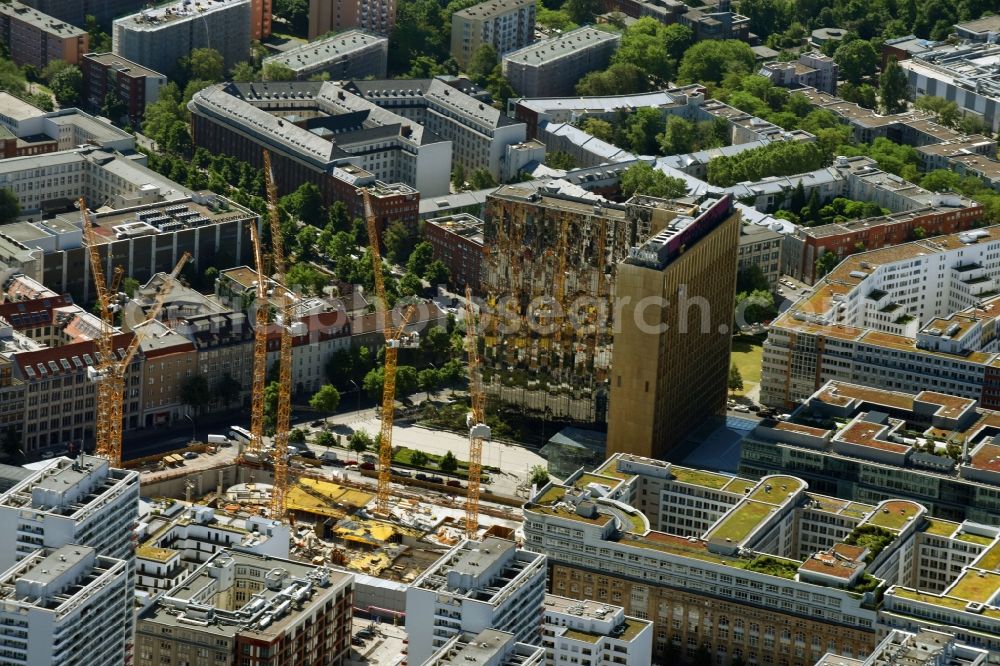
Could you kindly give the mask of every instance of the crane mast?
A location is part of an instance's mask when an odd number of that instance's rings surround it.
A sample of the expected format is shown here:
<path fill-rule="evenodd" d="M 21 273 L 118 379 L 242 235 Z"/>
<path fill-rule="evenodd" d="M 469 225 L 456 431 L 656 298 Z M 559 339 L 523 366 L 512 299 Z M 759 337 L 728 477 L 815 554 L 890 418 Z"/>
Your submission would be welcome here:
<path fill-rule="evenodd" d="M 483 444 L 491 438 L 491 430 L 485 423 L 485 394 L 479 369 L 478 340 L 471 287 L 466 286 L 466 337 L 468 356 L 471 412 L 468 416 L 469 434 L 468 479 L 466 510 L 466 538 L 475 538 L 478 529 L 479 507 L 480 500 Z"/>
<path fill-rule="evenodd" d="M 272 241 L 273 261 L 278 283 L 284 288 L 279 319 L 280 335 L 279 370 L 279 386 L 274 443 L 275 447 L 273 467 L 274 476 L 272 488 L 270 509 L 272 519 L 284 518 L 288 478 L 288 461 L 287 457 L 290 419 L 290 398 L 292 359 L 292 327 L 294 300 L 285 283 L 285 262 L 276 187 L 274 181 L 269 152 L 265 150 L 263 154 L 264 172 L 267 194 Z"/>
<path fill-rule="evenodd" d="M 379 237 L 376 219 L 368 190 L 364 188 L 362 192 L 364 203 L 365 215 L 374 271 L 374 280 L 376 295 L 376 309 L 380 318 L 386 342 L 381 417 L 381 425 L 379 441 L 379 461 L 376 503 L 376 513 L 386 515 L 389 511 L 390 468 L 392 459 L 392 437 L 395 397 L 395 382 L 398 356 L 399 340 L 413 311 L 411 306 L 404 314 L 397 330 L 393 328 L 387 304 L 382 268 L 382 260 L 379 247 Z"/>
<path fill-rule="evenodd" d="M 253 246 L 254 266 L 257 270 L 256 301 L 254 305 L 253 370 L 250 393 L 250 439 L 249 452 L 260 458 L 261 453 L 264 449 L 264 386 L 267 380 L 267 324 L 270 307 L 267 300 L 267 282 L 264 278 L 264 255 L 260 246 L 260 234 L 252 223 L 250 229 L 250 242 Z"/>
<path fill-rule="evenodd" d="M 115 330 L 111 300 L 115 292 L 108 288 L 101 260 L 96 234 L 84 199 L 79 199 L 79 205 L 83 219 L 83 235 L 88 250 L 98 301 L 101 323 L 96 345 L 99 358 L 97 364 L 88 368 L 88 377 L 97 384 L 96 421 L 96 451 L 98 455 L 107 459 L 112 467 L 120 467 L 122 459 L 123 408 L 126 372 L 145 336 L 144 328 L 135 327 L 132 341 L 119 358 L 113 348 Z M 191 255 L 185 252 L 175 267 L 158 290 L 144 323 L 156 319 L 177 277 Z M 116 287 L 121 278 L 121 267 L 115 269 L 112 286 Z"/>

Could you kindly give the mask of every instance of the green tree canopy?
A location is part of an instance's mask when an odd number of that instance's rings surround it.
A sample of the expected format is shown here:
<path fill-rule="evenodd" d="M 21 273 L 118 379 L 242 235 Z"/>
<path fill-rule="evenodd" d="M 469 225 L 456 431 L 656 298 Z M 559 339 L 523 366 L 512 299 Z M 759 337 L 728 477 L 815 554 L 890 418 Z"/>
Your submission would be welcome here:
<path fill-rule="evenodd" d="M 200 412 L 204 409 L 212 399 L 212 395 L 206 377 L 201 374 L 196 374 L 187 378 L 182 384 L 180 388 L 180 397 L 182 402 Z"/>
<path fill-rule="evenodd" d="M 261 78 L 266 81 L 292 81 L 296 80 L 296 75 L 295 71 L 283 63 L 271 61 L 264 64 L 261 71 Z"/>
<path fill-rule="evenodd" d="M 310 399 L 309 403 L 312 408 L 321 412 L 334 412 L 338 408 L 341 398 L 340 392 L 333 385 L 327 384 L 319 389 Z"/>
<path fill-rule="evenodd" d="M 620 185 L 623 196 L 630 197 L 635 194 L 640 194 L 664 198 L 671 198 L 682 196 L 687 193 L 687 187 L 683 180 L 668 176 L 662 172 L 653 168 L 649 163 L 640 162 L 628 168 L 622 175 Z"/>
<path fill-rule="evenodd" d="M 726 187 L 742 181 L 754 181 L 766 176 L 778 176 L 802 173 L 820 168 L 824 162 L 823 152 L 815 142 L 778 142 L 729 156 L 720 156 L 709 162 L 707 179 L 710 184 Z"/>
<path fill-rule="evenodd" d="M 186 61 L 186 69 L 190 79 L 204 80 L 212 83 L 222 81 L 225 75 L 223 55 L 215 49 L 207 48 L 197 48 L 192 50 Z"/>
<path fill-rule="evenodd" d="M 281 207 L 289 213 L 292 217 L 312 226 L 321 227 L 326 217 L 321 193 L 316 185 L 311 182 L 304 182 L 293 192 L 281 198 L 280 203 Z"/>
<path fill-rule="evenodd" d="M 491 44 L 487 43 L 483 43 L 472 53 L 466 70 L 472 80 L 479 85 L 483 85 L 499 63 L 499 59 L 497 53 Z"/>
<path fill-rule="evenodd" d="M 438 464 L 440 470 L 447 474 L 452 474 L 456 472 L 458 468 L 458 461 L 454 454 L 449 449 L 441 458 Z"/>
<path fill-rule="evenodd" d="M 753 70 L 756 60 L 753 52 L 745 42 L 734 40 L 710 40 L 699 42 L 687 49 L 680 63 L 677 80 L 682 83 L 720 83 L 728 73 L 748 73 Z"/>
<path fill-rule="evenodd" d="M 60 105 L 68 106 L 79 103 L 83 87 L 83 76 L 81 71 L 77 66 L 68 64 L 59 69 L 48 78 L 48 84 Z"/>
<path fill-rule="evenodd" d="M 839 68 L 841 76 L 846 80 L 855 84 L 860 84 L 862 80 L 874 74 L 879 64 L 879 54 L 868 40 L 861 39 L 856 39 L 842 43 L 836 50 L 833 57 Z"/>
<path fill-rule="evenodd" d="M 602 96 L 639 93 L 648 91 L 651 87 L 648 77 L 640 68 L 630 63 L 614 63 L 605 71 L 597 71 L 588 73 L 577 82 L 576 93 L 583 96 Z"/>
<path fill-rule="evenodd" d="M 20 205 L 17 197 L 9 188 L 0 188 L 0 225 L 9 223 L 15 221 L 20 214 Z"/>
<path fill-rule="evenodd" d="M 887 114 L 897 113 L 905 109 L 907 98 L 907 82 L 905 73 L 899 65 L 895 57 L 891 56 L 881 75 L 880 80 L 881 110 Z"/>

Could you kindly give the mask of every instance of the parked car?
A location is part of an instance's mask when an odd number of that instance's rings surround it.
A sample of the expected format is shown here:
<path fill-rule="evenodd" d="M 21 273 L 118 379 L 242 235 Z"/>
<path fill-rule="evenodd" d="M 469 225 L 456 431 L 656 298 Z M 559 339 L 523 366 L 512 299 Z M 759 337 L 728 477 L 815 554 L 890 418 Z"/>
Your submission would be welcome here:
<path fill-rule="evenodd" d="M 325 421 L 321 419 L 317 420 L 314 420 L 309 424 L 313 427 L 322 427 L 325 425 Z"/>
<path fill-rule="evenodd" d="M 359 638 L 366 639 L 374 637 L 374 632 L 370 629 L 366 628 L 356 632 L 355 636 Z"/>
<path fill-rule="evenodd" d="M 375 464 L 371 462 L 362 462 L 359 466 L 360 469 L 367 470 L 375 470 L 376 468 Z"/>
<path fill-rule="evenodd" d="M 350 460 L 352 461 L 345 461 L 344 464 L 345 467 L 354 467 L 358 465 L 357 461 Z"/>
<path fill-rule="evenodd" d="M 353 645 L 361 647 L 365 646 L 365 643 L 364 639 L 357 637 L 353 637 L 351 641 Z"/>
<path fill-rule="evenodd" d="M 440 484 L 444 483 L 444 479 L 441 477 L 435 476 L 431 476 L 427 478 L 428 482 Z"/>
<path fill-rule="evenodd" d="M 324 460 L 325 464 L 328 464 L 335 467 L 344 467 L 348 464 L 346 462 L 338 459 L 332 460 Z"/>
<path fill-rule="evenodd" d="M 183 454 L 185 459 L 189 459 L 189 460 L 198 458 L 199 453 L 192 451 L 188 451 Z"/>
<path fill-rule="evenodd" d="M 391 471 L 394 474 L 401 477 L 412 477 L 412 473 L 409 470 L 392 468 Z"/>
<path fill-rule="evenodd" d="M 415 476 L 416 480 L 427 481 L 429 476 L 423 473 L 418 473 Z"/>
<path fill-rule="evenodd" d="M 461 482 L 458 480 L 453 479 L 448 481 L 447 482 L 446 486 L 461 488 L 462 486 Z"/>
<path fill-rule="evenodd" d="M 311 450 L 308 449 L 300 451 L 298 455 L 302 456 L 301 457 L 315 460 L 317 457 L 316 453 Z"/>

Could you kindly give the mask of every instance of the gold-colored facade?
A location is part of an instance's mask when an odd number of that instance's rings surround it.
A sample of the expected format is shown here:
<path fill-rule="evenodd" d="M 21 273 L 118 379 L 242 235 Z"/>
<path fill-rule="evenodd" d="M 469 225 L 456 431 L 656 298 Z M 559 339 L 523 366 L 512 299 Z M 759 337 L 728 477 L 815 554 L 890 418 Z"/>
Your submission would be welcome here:
<path fill-rule="evenodd" d="M 622 452 L 661 459 L 707 418 L 724 410 L 728 383 L 740 216 L 726 197 L 703 212 L 686 227 L 674 223 L 640 248 L 651 260 L 628 259 L 618 267 L 615 289 L 615 346 L 611 374 L 607 453 Z M 668 251 L 667 244 L 679 243 Z"/>

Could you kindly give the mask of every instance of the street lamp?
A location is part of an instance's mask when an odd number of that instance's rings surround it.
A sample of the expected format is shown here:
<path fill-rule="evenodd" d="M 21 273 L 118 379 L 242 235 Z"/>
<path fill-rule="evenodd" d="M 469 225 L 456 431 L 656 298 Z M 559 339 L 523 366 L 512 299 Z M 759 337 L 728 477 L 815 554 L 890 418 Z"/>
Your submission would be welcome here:
<path fill-rule="evenodd" d="M 360 389 L 357 383 L 353 379 L 348 379 L 349 383 L 354 386 L 356 394 L 356 412 L 360 412 Z"/>
<path fill-rule="evenodd" d="M 195 421 L 193 417 L 188 410 L 182 415 L 191 422 L 192 426 L 192 435 L 191 442 L 196 441 L 196 426 Z"/>

